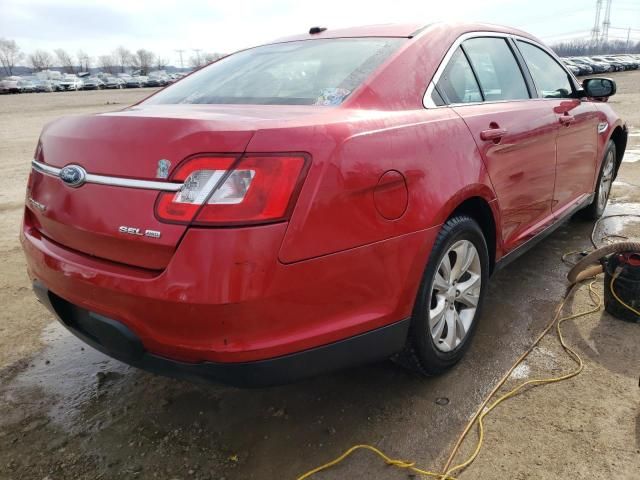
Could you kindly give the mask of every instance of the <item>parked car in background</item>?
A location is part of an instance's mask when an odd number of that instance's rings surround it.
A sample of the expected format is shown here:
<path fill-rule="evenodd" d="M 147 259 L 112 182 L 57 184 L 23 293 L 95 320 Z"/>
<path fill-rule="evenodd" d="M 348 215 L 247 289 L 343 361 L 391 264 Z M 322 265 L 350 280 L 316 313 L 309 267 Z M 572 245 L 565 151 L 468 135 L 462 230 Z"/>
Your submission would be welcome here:
<path fill-rule="evenodd" d="M 97 90 L 102 89 L 106 86 L 105 85 L 99 78 L 95 77 L 90 77 L 83 80 L 83 84 L 82 89 L 85 90 Z"/>
<path fill-rule="evenodd" d="M 132 365 L 159 373 L 252 386 L 282 383 L 329 370 L 393 356 L 424 376 L 443 373 L 462 358 L 478 325 L 491 273 L 518 257 L 579 210 L 594 220 L 602 215 L 625 150 L 628 129 L 606 100 L 616 92 L 613 80 L 597 77 L 578 82 L 551 50 L 530 34 L 494 25 L 436 23 L 431 25 L 382 25 L 304 34 L 235 53 L 207 66 L 129 108 L 103 114 L 61 118 L 46 125 L 37 145 L 28 182 L 21 237 L 29 273 L 37 296 L 71 332 L 96 349 Z"/>
<path fill-rule="evenodd" d="M 613 67 L 611 71 L 623 71 L 630 68 L 631 66 L 630 62 L 625 62 L 621 60 L 615 59 L 610 58 L 612 57 L 598 56 L 591 56 L 590 59 L 597 62 L 607 63 Z"/>
<path fill-rule="evenodd" d="M 43 70 L 35 73 L 34 76 L 36 77 L 40 80 L 48 80 L 59 81 L 62 79 L 63 75 L 60 71 L 50 70 L 46 69 L 48 70 Z"/>
<path fill-rule="evenodd" d="M 178 80 L 179 80 L 188 74 L 184 73 L 185 72 L 175 72 L 171 74 L 170 73 L 169 78 L 170 79 L 169 83 L 173 83 Z"/>
<path fill-rule="evenodd" d="M 612 55 L 611 57 L 615 59 L 619 59 L 626 63 L 629 67 L 628 69 L 638 69 L 640 66 L 640 60 L 637 58 L 635 58 L 631 55 L 622 54 L 620 55 Z"/>
<path fill-rule="evenodd" d="M 40 80 L 42 79 L 34 81 L 36 88 L 36 92 L 52 92 L 61 90 L 58 84 L 59 83 L 52 80 Z"/>
<path fill-rule="evenodd" d="M 121 78 L 115 77 L 109 77 L 104 81 L 105 88 L 110 89 L 121 89 L 125 87 L 125 80 Z"/>
<path fill-rule="evenodd" d="M 0 93 L 20 93 L 19 81 L 21 80 L 20 77 L 14 77 L 8 77 L 0 81 Z"/>
<path fill-rule="evenodd" d="M 125 79 L 125 84 L 127 88 L 139 88 L 144 86 L 145 84 L 146 77 L 136 76 L 132 76 L 134 77 L 129 77 Z"/>
<path fill-rule="evenodd" d="M 160 87 L 166 85 L 166 83 L 163 84 L 159 78 L 153 77 L 149 77 L 146 86 L 151 87 Z"/>
<path fill-rule="evenodd" d="M 592 74 L 593 70 L 590 66 L 585 63 L 578 63 L 568 58 L 561 58 L 562 62 L 569 67 L 574 67 L 571 71 L 575 73 L 574 69 L 578 69 L 578 73 L 575 75 L 583 76 Z"/>
<path fill-rule="evenodd" d="M 65 75 L 62 79 L 59 84 L 62 90 L 79 90 L 82 88 L 83 84 L 82 80 L 77 77 L 78 76 L 72 75 Z"/>
<path fill-rule="evenodd" d="M 564 60 L 562 60 L 566 67 L 576 76 L 578 76 L 582 74 L 582 69 L 573 63 L 563 59 Z"/>
<path fill-rule="evenodd" d="M 570 60 L 579 65 L 581 64 L 588 65 L 592 69 L 593 73 L 605 73 L 611 71 L 612 69 L 611 65 L 601 62 L 596 61 L 585 57 L 570 57 Z"/>
<path fill-rule="evenodd" d="M 28 80 L 22 79 L 18 81 L 18 88 L 20 89 L 20 93 L 32 93 L 36 92 L 36 87 L 35 83 L 31 80 Z"/>
<path fill-rule="evenodd" d="M 146 86 L 151 87 L 162 87 L 167 85 L 171 82 L 169 76 L 165 73 L 161 73 L 151 72 L 148 77 L 146 84 Z"/>

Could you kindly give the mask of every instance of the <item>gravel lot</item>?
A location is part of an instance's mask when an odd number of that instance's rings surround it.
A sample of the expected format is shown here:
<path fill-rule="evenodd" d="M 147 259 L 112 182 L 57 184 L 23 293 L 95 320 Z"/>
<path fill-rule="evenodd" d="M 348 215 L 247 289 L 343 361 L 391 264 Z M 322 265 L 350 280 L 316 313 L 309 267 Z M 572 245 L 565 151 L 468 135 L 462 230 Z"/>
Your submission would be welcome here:
<path fill-rule="evenodd" d="M 97 353 L 67 333 L 36 300 L 30 290 L 18 238 L 28 166 L 42 125 L 58 116 L 117 110 L 146 96 L 152 89 L 0 96 L 0 160 L 6 173 L 0 180 L 0 261 L 3 265 L 0 294 L 0 479 L 108 479 L 131 478 L 258 479 L 291 478 L 332 458 L 355 443 L 370 443 L 393 455 L 437 471 L 445 461 L 456 438 L 485 395 L 547 323 L 565 288 L 566 267 L 559 261 L 563 252 L 588 248 L 592 224 L 576 218 L 493 278 L 487 307 L 473 345 L 464 361 L 444 377 L 419 379 L 388 362 L 331 374 L 287 386 L 260 390 L 240 390 L 217 385 L 194 385 L 137 371 Z M 463 479 L 637 478 L 640 467 L 640 421 L 639 406 L 640 326 L 621 322 L 601 311 L 565 326 L 567 340 L 585 358 L 585 371 L 579 377 L 560 384 L 530 390 L 500 407 L 488 419 L 486 445 L 475 464 L 459 476 Z M 614 190 L 608 213 L 640 213 L 640 71 L 611 74 L 618 82 L 618 94 L 610 100 L 631 126 L 629 151 Z M 406 479 L 408 473 L 391 469 L 367 453 L 358 453 L 338 467 L 316 477 L 324 479 Z M 572 367 L 553 336 L 548 337 L 517 372 L 520 379 L 555 374 Z M 640 222 L 605 221 L 605 232 L 640 238 Z M 574 313 L 589 308 L 584 290 L 568 306 Z M 458 459 L 473 446 L 468 441 Z"/>

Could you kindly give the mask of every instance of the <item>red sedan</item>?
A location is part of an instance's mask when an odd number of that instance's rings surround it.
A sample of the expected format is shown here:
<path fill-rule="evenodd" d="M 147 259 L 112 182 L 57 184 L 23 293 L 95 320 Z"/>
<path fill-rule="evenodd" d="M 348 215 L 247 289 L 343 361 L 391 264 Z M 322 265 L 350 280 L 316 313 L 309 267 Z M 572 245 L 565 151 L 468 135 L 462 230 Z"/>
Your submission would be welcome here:
<path fill-rule="evenodd" d="M 427 26 L 387 25 L 338 30 L 312 28 L 308 34 L 241 51 L 203 68 L 131 107 L 115 112 L 56 120 L 45 127 L 38 144 L 27 189 L 22 242 L 36 294 L 74 334 L 101 351 L 137 367 L 164 374 L 213 380 L 236 385 L 264 385 L 286 382 L 332 369 L 396 355 L 423 374 L 439 374 L 462 358 L 476 328 L 490 274 L 526 250 L 580 209 L 595 218 L 602 214 L 626 146 L 627 128 L 605 101 L 615 93 L 615 82 L 600 77 L 578 82 L 553 53 L 533 36 L 512 29 L 479 24 L 435 24 Z"/>

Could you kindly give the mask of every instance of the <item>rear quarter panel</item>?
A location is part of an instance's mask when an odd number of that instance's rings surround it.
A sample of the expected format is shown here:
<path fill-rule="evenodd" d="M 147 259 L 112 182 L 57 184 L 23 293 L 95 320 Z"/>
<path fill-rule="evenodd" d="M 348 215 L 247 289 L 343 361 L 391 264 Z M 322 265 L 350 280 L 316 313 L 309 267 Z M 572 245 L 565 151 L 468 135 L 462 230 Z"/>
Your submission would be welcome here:
<path fill-rule="evenodd" d="M 609 125 L 607 130 L 602 134 L 598 135 L 598 148 L 596 172 L 597 172 L 591 190 L 594 191 L 603 159 L 604 151 L 614 131 L 618 128 L 625 128 L 625 124 L 618 114 L 614 110 L 610 104 L 603 102 L 593 101 L 598 115 L 599 122 L 605 122 Z M 620 155 L 621 151 L 616 153 Z"/>
<path fill-rule="evenodd" d="M 291 129 L 260 130 L 255 134 L 247 148 L 248 152 L 304 151 L 311 154 L 313 161 L 290 222 L 279 254 L 280 262 L 291 263 L 378 242 L 438 225 L 466 198 L 479 196 L 491 202 L 494 198 L 488 177 L 474 142 L 462 120 L 450 109 L 421 110 L 399 112 L 346 111 L 343 121 L 320 126 Z M 400 172 L 404 177 L 408 192 L 405 211 L 399 218 L 390 220 L 381 215 L 375 206 L 374 193 L 381 177 L 389 170 Z"/>

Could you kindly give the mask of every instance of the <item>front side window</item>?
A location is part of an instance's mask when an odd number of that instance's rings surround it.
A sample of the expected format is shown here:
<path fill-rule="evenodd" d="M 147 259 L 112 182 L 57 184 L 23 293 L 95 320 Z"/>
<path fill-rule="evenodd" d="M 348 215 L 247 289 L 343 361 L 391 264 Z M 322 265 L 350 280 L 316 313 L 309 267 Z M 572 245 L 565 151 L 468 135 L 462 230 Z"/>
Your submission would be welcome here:
<path fill-rule="evenodd" d="M 255 104 L 288 105 L 339 105 L 346 98 L 407 39 L 371 37 L 367 38 L 347 38 L 298 41 L 267 45 L 239 52 L 222 59 L 167 88 L 147 100 L 145 104 Z"/>
<path fill-rule="evenodd" d="M 479 87 L 472 70 L 462 50 L 458 47 L 455 51 L 437 83 L 436 87 L 440 93 L 444 96 L 446 101 L 453 104 L 481 102 L 483 100 Z"/>
<path fill-rule="evenodd" d="M 544 98 L 568 98 L 572 96 L 573 90 L 568 73 L 546 52 L 540 48 L 529 43 L 518 40 L 518 47 L 528 67 L 539 94 Z"/>
<path fill-rule="evenodd" d="M 463 47 L 476 74 L 486 101 L 529 99 L 529 93 L 523 75 L 511 50 L 504 38 L 488 37 L 481 37 L 468 40 L 463 43 Z"/>

